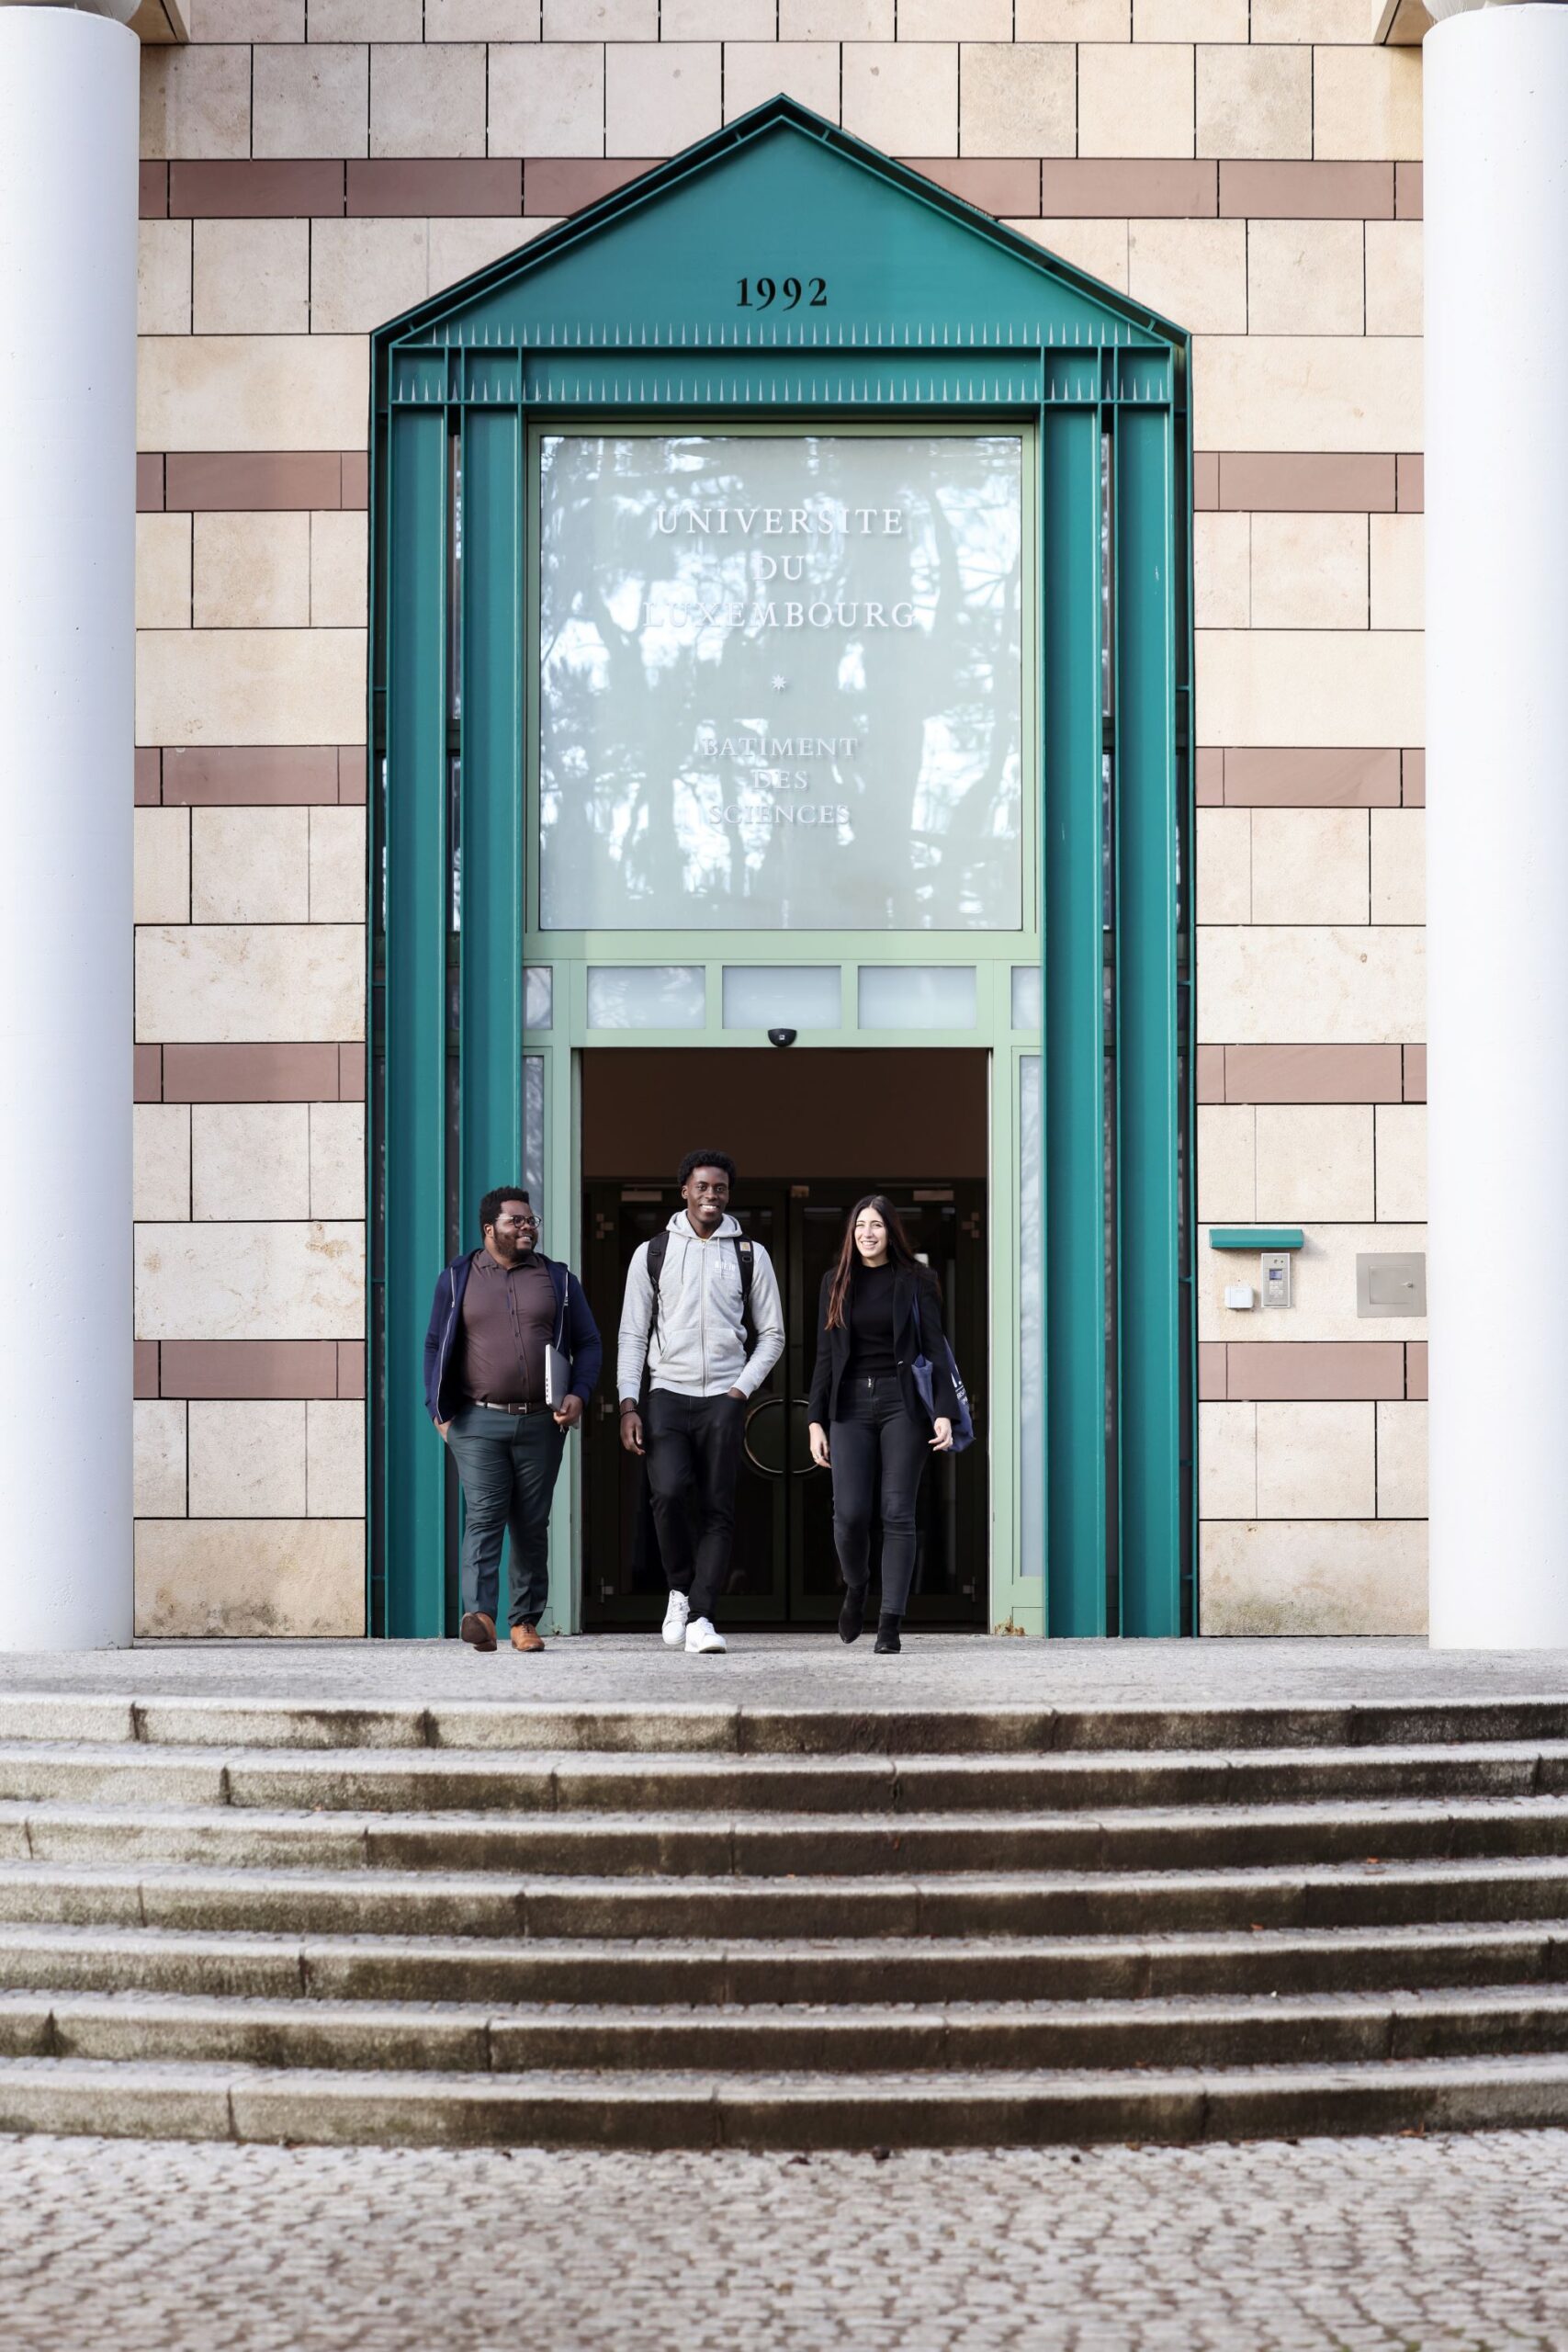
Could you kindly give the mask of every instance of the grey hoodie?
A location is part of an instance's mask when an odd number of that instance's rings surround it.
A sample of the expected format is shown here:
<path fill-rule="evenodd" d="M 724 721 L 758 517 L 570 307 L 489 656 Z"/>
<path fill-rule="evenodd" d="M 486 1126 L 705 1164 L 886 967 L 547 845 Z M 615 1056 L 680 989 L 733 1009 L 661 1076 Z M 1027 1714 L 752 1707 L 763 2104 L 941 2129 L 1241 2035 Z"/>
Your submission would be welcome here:
<path fill-rule="evenodd" d="M 660 1279 L 658 1328 L 650 1353 L 648 1346 L 653 1302 L 647 1263 L 649 1244 L 638 1246 L 628 1270 L 618 1338 L 617 1392 L 622 1401 L 638 1397 L 646 1357 L 652 1385 L 683 1396 L 720 1396 L 734 1386 L 750 1396 L 762 1382 L 783 1353 L 785 1335 L 777 1278 L 765 1248 L 753 1243 L 750 1315 L 757 1340 L 749 1358 L 746 1353 L 739 1264 L 731 1240 L 742 1231 L 736 1218 L 726 1214 L 712 1239 L 699 1239 L 682 1209 L 668 1220 L 669 1240 Z"/>

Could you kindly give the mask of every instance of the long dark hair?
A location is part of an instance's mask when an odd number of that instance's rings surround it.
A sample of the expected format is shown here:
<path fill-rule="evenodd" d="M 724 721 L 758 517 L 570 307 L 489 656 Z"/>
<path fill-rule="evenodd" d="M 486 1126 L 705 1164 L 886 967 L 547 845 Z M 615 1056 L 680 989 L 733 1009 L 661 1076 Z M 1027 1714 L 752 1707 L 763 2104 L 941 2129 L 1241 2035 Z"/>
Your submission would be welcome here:
<path fill-rule="evenodd" d="M 854 1240 L 854 1232 L 860 1215 L 867 1209 L 874 1210 L 886 1226 L 887 1260 L 896 1268 L 917 1277 L 923 1271 L 910 1246 L 899 1212 L 885 1195 L 870 1194 L 857 1202 L 850 1214 L 830 1285 L 826 1320 L 829 1329 L 841 1328 L 847 1320 L 850 1283 L 858 1254 Z"/>

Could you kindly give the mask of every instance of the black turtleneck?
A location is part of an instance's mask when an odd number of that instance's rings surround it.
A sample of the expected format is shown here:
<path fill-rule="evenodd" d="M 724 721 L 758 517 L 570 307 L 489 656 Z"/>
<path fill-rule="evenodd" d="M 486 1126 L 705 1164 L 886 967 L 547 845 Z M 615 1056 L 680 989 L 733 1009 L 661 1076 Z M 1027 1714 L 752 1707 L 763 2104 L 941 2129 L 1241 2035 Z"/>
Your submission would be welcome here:
<path fill-rule="evenodd" d="M 889 1261 L 872 1268 L 857 1258 L 852 1271 L 849 1305 L 850 1351 L 845 1374 L 851 1378 L 863 1379 L 892 1374 L 896 1368 L 894 1321 L 894 1269 Z"/>

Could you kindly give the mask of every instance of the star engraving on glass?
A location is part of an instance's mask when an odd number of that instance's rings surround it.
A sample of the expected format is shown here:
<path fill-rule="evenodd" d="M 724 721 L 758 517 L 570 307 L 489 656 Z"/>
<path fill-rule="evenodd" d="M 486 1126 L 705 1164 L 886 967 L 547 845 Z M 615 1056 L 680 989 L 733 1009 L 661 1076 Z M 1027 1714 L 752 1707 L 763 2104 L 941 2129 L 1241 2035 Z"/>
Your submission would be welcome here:
<path fill-rule="evenodd" d="M 787 684 L 786 679 L 781 674 L 776 673 L 772 677 L 771 684 L 773 692 L 782 692 L 785 690 Z"/>

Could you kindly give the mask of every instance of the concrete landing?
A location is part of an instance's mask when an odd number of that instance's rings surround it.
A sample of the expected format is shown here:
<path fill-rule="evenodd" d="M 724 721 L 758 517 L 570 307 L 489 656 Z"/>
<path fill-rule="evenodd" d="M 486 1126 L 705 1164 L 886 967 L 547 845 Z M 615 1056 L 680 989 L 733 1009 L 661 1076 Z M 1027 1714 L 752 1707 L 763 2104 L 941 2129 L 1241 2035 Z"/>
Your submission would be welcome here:
<path fill-rule="evenodd" d="M 1432 1652 L 1422 1643 L 1389 1640 L 1049 1642 L 987 1636 L 907 1634 L 900 1657 L 874 1657 L 868 1635 L 848 1649 L 831 1634 L 756 1634 L 730 1632 L 728 1656 L 698 1658 L 665 1650 L 656 1634 L 556 1637 L 538 1657 L 475 1654 L 455 1642 L 158 1642 L 120 1650 L 0 1654 L 0 1690 L 408 1703 L 452 1699 L 536 1700 L 557 1705 L 693 1702 L 764 1708 L 876 1709 L 1224 1704 L 1568 1697 L 1568 1651 Z"/>

